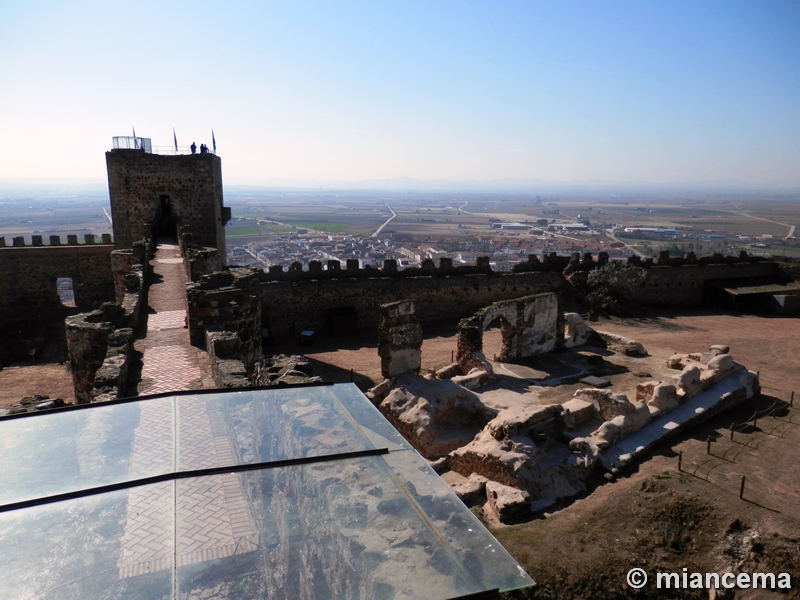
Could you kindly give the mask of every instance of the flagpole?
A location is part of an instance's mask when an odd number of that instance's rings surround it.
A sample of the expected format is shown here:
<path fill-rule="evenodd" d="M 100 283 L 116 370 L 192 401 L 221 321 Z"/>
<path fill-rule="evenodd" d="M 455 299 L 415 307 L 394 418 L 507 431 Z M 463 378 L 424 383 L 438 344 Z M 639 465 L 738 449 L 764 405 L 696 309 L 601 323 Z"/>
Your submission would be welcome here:
<path fill-rule="evenodd" d="M 176 156 L 178 153 L 178 144 L 176 135 L 174 126 L 173 128 L 174 146 Z"/>

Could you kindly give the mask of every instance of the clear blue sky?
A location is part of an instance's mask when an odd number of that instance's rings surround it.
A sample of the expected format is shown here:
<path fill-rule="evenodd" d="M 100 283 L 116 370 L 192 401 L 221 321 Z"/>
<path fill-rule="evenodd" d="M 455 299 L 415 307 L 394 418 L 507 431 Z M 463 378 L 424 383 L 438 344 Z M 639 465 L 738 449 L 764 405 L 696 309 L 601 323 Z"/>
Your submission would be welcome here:
<path fill-rule="evenodd" d="M 358 180 L 409 177 L 420 179 L 466 179 L 533 178 L 554 181 L 612 181 L 680 182 L 735 180 L 750 183 L 800 183 L 800 1 L 649 1 L 447 2 L 434 0 L 393 2 L 215 1 L 75 1 L 5 0 L 0 6 L 0 178 L 105 177 L 104 155 L 114 135 L 130 135 L 131 129 L 161 145 L 171 145 L 174 126 L 181 145 L 209 143 L 213 126 L 227 183 L 251 183 L 282 179 Z"/>

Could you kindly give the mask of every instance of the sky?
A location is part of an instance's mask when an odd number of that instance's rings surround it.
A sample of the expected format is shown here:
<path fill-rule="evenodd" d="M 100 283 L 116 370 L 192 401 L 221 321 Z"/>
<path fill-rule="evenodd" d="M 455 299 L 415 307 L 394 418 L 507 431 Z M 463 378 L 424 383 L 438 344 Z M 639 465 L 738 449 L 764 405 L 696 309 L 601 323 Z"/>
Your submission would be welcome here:
<path fill-rule="evenodd" d="M 470 180 L 533 179 L 554 182 L 649 182 L 654 183 L 737 182 L 749 185 L 800 186 L 800 0 L 501 1 L 292 1 L 3 0 L 0 13 L 0 179 L 105 178 L 104 152 L 111 148 L 111 136 L 137 134 L 160 146 L 172 146 L 174 129 L 180 146 L 210 144 L 213 127 L 226 184 L 378 180 L 405 177 L 423 180 Z"/>

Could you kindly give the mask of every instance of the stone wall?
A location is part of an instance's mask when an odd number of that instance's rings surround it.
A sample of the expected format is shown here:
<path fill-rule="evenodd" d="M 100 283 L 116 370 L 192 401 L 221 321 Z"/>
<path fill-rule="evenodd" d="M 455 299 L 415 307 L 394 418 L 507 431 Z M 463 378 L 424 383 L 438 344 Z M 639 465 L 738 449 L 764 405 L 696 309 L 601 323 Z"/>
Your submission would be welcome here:
<path fill-rule="evenodd" d="M 191 343 L 196 346 L 207 349 L 211 355 L 240 360 L 248 372 L 261 354 L 261 305 L 257 295 L 258 285 L 258 273 L 250 268 L 235 267 L 226 271 L 204 276 L 197 282 L 188 283 L 186 287 L 188 323 Z M 235 347 L 231 346 L 231 336 L 207 336 L 212 332 L 228 332 L 236 335 Z M 225 350 L 211 348 L 209 344 L 214 344 L 216 340 L 223 340 Z"/>
<path fill-rule="evenodd" d="M 496 301 L 516 298 L 538 293 L 559 291 L 564 284 L 562 273 L 552 271 L 521 273 L 488 273 L 418 276 L 393 276 L 384 270 L 359 270 L 353 277 L 308 279 L 305 275 L 295 280 L 268 280 L 261 283 L 258 293 L 261 302 L 263 326 L 269 328 L 272 337 L 293 335 L 305 329 L 329 331 L 329 310 L 355 308 L 358 327 L 376 327 L 381 319 L 380 305 L 407 299 L 413 299 L 417 318 L 422 322 L 465 317 Z"/>
<path fill-rule="evenodd" d="M 421 348 L 423 340 L 421 327 L 416 317 L 413 303 L 409 299 L 380 306 L 382 314 L 378 334 L 378 353 L 381 358 L 381 369 L 383 377 L 388 379 L 406 372 L 419 372 L 421 365 Z"/>
<path fill-rule="evenodd" d="M 501 361 L 513 360 L 551 351 L 559 344 L 563 344 L 563 335 L 558 335 L 563 329 L 558 308 L 558 296 L 553 293 L 544 293 L 511 300 L 496 302 L 478 311 L 473 315 L 459 323 L 458 360 L 465 368 L 472 365 L 471 355 L 477 352 L 482 352 L 482 332 L 490 326 L 496 319 L 500 319 L 502 342 L 501 355 L 496 358 Z"/>
<path fill-rule="evenodd" d="M 121 299 L 116 303 L 104 303 L 100 309 L 67 317 L 64 322 L 67 342 L 67 352 L 73 379 L 76 403 L 80 404 L 112 400 L 124 395 L 126 391 L 130 364 L 133 352 L 134 331 L 138 325 L 142 306 L 146 302 L 148 261 L 131 264 L 130 271 L 121 278 L 124 283 Z M 146 258 L 149 248 L 148 241 L 144 240 L 139 246 L 140 254 Z M 117 255 L 117 267 L 128 260 L 128 254 Z"/>
<path fill-rule="evenodd" d="M 115 296 L 110 254 L 115 248 L 110 243 L 110 237 L 104 236 L 104 244 L 95 244 L 94 236 L 87 233 L 84 244 L 77 245 L 77 236 L 70 234 L 68 245 L 60 245 L 60 236 L 50 236 L 51 245 L 42 245 L 42 236 L 33 235 L 33 245 L 25 246 L 23 237 L 14 238 L 12 247 L 5 246 L 5 238 L 0 238 L 0 307 L 4 309 L 24 310 L 27 306 L 60 305 L 55 279 L 62 277 L 72 277 L 76 306 L 83 308 L 97 307 L 101 302 L 113 300 Z"/>
<path fill-rule="evenodd" d="M 106 153 L 109 189 L 115 239 L 119 248 L 129 248 L 135 240 L 151 236 L 160 225 L 168 225 L 175 236 L 182 227 L 195 246 L 218 248 L 218 269 L 224 266 L 226 248 L 224 226 L 230 217 L 230 210 L 223 206 L 221 163 L 219 156 L 211 154 L 181 155 L 173 156 L 150 154 L 137 150 L 113 150 Z"/>

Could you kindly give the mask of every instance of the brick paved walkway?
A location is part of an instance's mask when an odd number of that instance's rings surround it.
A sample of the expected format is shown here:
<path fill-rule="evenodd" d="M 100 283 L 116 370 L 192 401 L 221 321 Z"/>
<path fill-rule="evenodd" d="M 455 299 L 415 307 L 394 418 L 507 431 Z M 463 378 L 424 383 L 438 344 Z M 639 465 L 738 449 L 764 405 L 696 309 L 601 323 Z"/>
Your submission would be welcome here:
<path fill-rule="evenodd" d="M 225 474 L 129 489 L 126 524 L 117 565 L 120 579 L 248 552 L 255 549 L 258 537 L 237 475 Z M 186 277 L 177 245 L 160 242 L 153 263 L 153 278 L 148 297 L 150 312 L 147 319 L 146 335 L 135 342 L 135 349 L 142 353 L 141 375 L 137 386 L 139 395 L 214 387 L 206 353 L 191 346 L 185 324 L 186 310 L 185 289 Z M 234 464 L 234 458 L 227 427 L 219 407 L 207 403 L 205 399 L 184 397 L 172 401 L 172 412 L 166 415 L 163 402 L 139 402 L 140 415 L 131 450 L 130 478 L 134 479 L 174 469 L 191 470 Z"/>
<path fill-rule="evenodd" d="M 190 344 L 188 331 L 185 327 L 186 319 L 185 285 L 187 280 L 178 246 L 161 240 L 157 246 L 156 256 L 152 262 L 153 270 L 152 282 L 148 294 L 147 335 L 134 343 L 135 349 L 142 353 L 142 365 L 136 395 L 142 395 L 173 391 L 214 388 L 213 380 L 207 354 Z"/>

